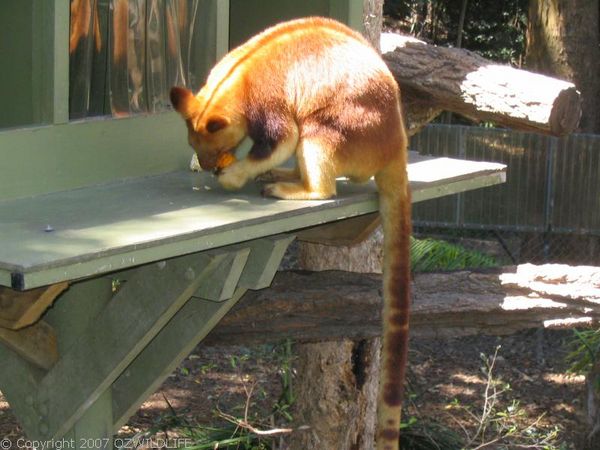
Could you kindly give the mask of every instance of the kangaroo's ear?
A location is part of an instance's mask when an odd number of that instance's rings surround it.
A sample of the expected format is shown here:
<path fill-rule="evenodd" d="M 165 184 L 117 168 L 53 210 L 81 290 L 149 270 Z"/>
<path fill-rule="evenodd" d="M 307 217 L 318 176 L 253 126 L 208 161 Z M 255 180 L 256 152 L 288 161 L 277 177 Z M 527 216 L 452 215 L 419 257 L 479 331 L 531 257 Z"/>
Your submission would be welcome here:
<path fill-rule="evenodd" d="M 199 109 L 200 103 L 195 97 L 193 93 L 187 89 L 179 87 L 173 87 L 170 91 L 170 100 L 175 110 L 181 114 L 184 119 L 188 119 L 194 116 Z"/>
<path fill-rule="evenodd" d="M 214 133 L 222 129 L 227 127 L 230 123 L 230 119 L 224 116 L 220 115 L 213 115 L 208 118 L 206 125 L 206 131 L 209 133 Z"/>

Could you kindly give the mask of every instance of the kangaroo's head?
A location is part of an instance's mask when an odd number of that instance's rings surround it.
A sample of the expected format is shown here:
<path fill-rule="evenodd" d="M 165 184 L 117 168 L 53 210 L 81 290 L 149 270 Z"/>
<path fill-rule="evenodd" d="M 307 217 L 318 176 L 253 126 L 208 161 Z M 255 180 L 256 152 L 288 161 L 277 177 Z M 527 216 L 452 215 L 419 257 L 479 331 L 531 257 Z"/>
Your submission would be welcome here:
<path fill-rule="evenodd" d="M 173 107 L 184 119 L 188 128 L 188 141 L 196 153 L 201 167 L 205 170 L 219 171 L 235 161 L 232 152 L 246 135 L 246 125 L 242 117 L 229 113 L 227 105 L 219 106 L 217 102 L 213 102 L 209 105 L 203 100 L 202 91 L 196 96 L 189 90 L 179 87 L 173 87 L 170 92 L 170 97 Z"/>

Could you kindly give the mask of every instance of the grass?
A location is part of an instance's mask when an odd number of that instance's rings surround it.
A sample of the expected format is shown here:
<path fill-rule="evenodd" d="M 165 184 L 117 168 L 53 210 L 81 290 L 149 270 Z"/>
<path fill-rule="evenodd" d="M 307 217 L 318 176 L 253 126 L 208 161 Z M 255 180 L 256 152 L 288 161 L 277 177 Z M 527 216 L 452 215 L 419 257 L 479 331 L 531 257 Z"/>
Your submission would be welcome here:
<path fill-rule="evenodd" d="M 279 344 L 262 346 L 256 351 L 229 356 L 229 365 L 236 372 L 245 392 L 245 402 L 241 405 L 236 405 L 223 412 L 219 405 L 214 409 L 215 423 L 210 425 L 192 422 L 184 415 L 177 412 L 171 405 L 165 396 L 164 399 L 168 406 L 168 411 L 157 418 L 154 425 L 148 430 L 135 436 L 132 441 L 152 440 L 160 435 L 175 435 L 187 443 L 186 450 L 273 450 L 281 435 L 291 432 L 285 425 L 293 420 L 291 410 L 296 398 L 293 393 L 292 342 L 288 340 Z M 268 386 L 262 386 L 257 382 L 251 382 L 246 375 L 248 365 L 257 361 L 274 365 L 281 384 L 281 395 L 271 406 L 270 411 L 264 415 L 255 406 L 254 400 L 258 396 L 266 397 L 264 390 Z M 199 372 L 204 375 L 217 368 L 213 362 L 199 367 Z M 180 375 L 187 376 L 189 372 L 180 369 Z"/>
<path fill-rule="evenodd" d="M 566 444 L 558 442 L 560 430 L 556 427 L 549 429 L 540 426 L 543 415 L 527 422 L 527 413 L 518 400 L 510 398 L 511 389 L 510 384 L 496 376 L 494 371 L 500 348 L 498 345 L 492 355 L 481 354 L 481 375 L 486 381 L 480 394 L 481 406 L 473 407 L 474 401 L 466 406 L 455 399 L 447 405 L 446 410 L 451 420 L 455 422 L 460 432 L 450 428 L 431 419 L 421 417 L 417 414 L 409 419 L 409 423 L 402 432 L 401 443 L 401 450 L 501 450 L 524 449 L 549 450 L 567 450 Z M 469 419 L 470 425 L 467 430 L 464 416 Z"/>

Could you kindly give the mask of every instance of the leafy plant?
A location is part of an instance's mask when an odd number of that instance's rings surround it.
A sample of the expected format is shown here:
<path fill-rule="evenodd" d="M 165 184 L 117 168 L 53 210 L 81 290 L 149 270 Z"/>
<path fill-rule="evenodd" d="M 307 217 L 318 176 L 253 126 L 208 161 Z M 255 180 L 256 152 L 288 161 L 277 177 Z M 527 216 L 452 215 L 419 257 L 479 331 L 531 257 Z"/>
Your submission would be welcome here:
<path fill-rule="evenodd" d="M 570 371 L 574 373 L 583 374 L 588 374 L 590 373 L 600 354 L 600 329 L 582 330 L 573 329 L 575 338 L 572 343 L 573 350 L 567 355 L 567 359 L 571 364 Z"/>
<path fill-rule="evenodd" d="M 495 267 L 499 265 L 494 258 L 478 252 L 467 250 L 460 246 L 443 241 L 429 238 L 423 239 L 411 238 L 411 267 L 414 272 L 427 272 L 445 270 L 457 270 L 471 268 Z"/>

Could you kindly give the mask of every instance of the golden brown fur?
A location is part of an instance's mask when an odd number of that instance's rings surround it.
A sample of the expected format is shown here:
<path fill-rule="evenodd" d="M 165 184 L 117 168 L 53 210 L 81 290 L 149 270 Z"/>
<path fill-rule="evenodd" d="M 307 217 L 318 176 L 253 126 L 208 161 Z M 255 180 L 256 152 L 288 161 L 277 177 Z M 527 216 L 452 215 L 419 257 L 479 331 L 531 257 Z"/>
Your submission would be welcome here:
<path fill-rule="evenodd" d="M 397 450 L 404 375 L 407 353 L 409 298 L 409 273 L 408 252 L 410 229 L 410 197 L 406 172 L 406 135 L 401 115 L 398 86 L 383 61 L 362 36 L 336 21 L 320 18 L 307 18 L 284 23 L 268 29 L 231 52 L 212 70 L 205 85 L 196 96 L 184 89 L 174 87 L 171 93 L 172 103 L 186 120 L 190 144 L 195 149 L 202 168 L 216 171 L 220 183 L 227 189 L 236 189 L 269 170 L 277 182 L 265 185 L 264 195 L 287 199 L 318 199 L 332 197 L 336 192 L 336 177 L 346 176 L 355 181 L 365 181 L 374 176 L 380 193 L 380 206 L 385 232 L 384 281 L 384 342 L 380 388 L 377 445 L 378 450 Z M 235 153 L 235 148 L 246 135 L 252 137 L 253 145 L 247 157 L 239 161 L 223 156 Z M 292 171 L 275 168 L 294 154 L 298 165 Z"/>

